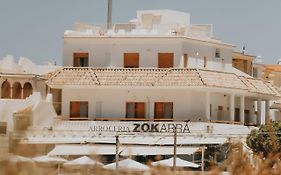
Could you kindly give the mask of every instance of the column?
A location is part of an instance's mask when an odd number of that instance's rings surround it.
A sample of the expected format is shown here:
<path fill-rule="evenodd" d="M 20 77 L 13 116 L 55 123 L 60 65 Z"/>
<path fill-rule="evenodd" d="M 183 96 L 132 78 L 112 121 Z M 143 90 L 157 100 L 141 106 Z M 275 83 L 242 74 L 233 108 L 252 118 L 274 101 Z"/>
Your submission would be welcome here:
<path fill-rule="evenodd" d="M 270 102 L 271 101 L 267 100 L 265 102 L 265 123 L 267 124 L 270 120 L 271 119 L 270 112 Z"/>
<path fill-rule="evenodd" d="M 234 94 L 230 94 L 230 96 L 229 101 L 230 99 L 229 104 L 230 104 L 229 107 L 229 111 L 230 113 L 229 112 L 230 117 L 230 121 L 234 121 L 235 119 L 234 120 L 235 110 L 235 95 Z"/>
<path fill-rule="evenodd" d="M 210 111 L 211 110 L 210 107 L 210 92 L 207 91 L 206 93 L 205 102 L 205 116 L 207 121 L 210 121 L 211 120 Z"/>
<path fill-rule="evenodd" d="M 257 104 L 257 120 L 256 124 L 259 125 L 261 125 L 262 114 L 261 111 L 261 99 L 258 99 Z"/>
<path fill-rule="evenodd" d="M 21 99 L 23 99 L 23 94 L 24 96 L 23 91 L 25 89 L 21 88 Z"/>
<path fill-rule="evenodd" d="M 11 85 L 10 90 L 10 97 L 12 100 L 13 96 L 13 87 Z"/>
<path fill-rule="evenodd" d="M 244 96 L 240 96 L 240 121 L 243 125 L 244 124 L 244 120 L 245 116 L 244 117 L 245 111 L 244 113 L 245 109 L 245 97 Z"/>
<path fill-rule="evenodd" d="M 152 120 L 154 120 L 154 112 L 155 108 L 154 110 L 155 106 L 153 105 L 155 105 L 153 101 L 149 101 L 149 118 Z"/>

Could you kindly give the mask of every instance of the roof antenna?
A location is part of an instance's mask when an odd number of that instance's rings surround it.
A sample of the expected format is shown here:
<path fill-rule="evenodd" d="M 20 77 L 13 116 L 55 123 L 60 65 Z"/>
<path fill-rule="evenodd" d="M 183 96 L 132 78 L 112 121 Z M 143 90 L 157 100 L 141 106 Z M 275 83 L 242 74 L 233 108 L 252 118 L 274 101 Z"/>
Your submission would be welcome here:
<path fill-rule="evenodd" d="M 107 29 L 111 29 L 112 27 L 112 0 L 108 0 L 108 6 L 107 21 Z"/>

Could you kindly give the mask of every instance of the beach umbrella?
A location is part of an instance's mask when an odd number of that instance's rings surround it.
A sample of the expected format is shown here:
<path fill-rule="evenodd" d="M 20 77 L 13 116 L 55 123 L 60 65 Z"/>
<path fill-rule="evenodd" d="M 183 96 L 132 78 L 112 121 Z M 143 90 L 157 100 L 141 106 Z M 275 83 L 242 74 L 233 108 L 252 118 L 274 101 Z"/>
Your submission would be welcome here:
<path fill-rule="evenodd" d="M 90 165 L 88 166 L 93 165 L 97 165 L 102 166 L 104 165 L 100 162 L 96 161 L 92 159 L 87 156 L 82 156 L 82 157 L 75 159 L 71 161 L 69 161 L 65 163 L 64 162 L 64 166 L 72 166 L 79 165 L 83 166 Z"/>
<path fill-rule="evenodd" d="M 199 165 L 185 160 L 178 158 L 176 158 L 176 167 L 185 167 L 198 168 L 199 166 Z M 152 163 L 153 166 L 164 166 L 173 167 L 173 157 L 171 158 L 158 161 Z"/>
<path fill-rule="evenodd" d="M 38 156 L 40 157 L 31 158 L 35 161 L 41 163 L 46 163 L 59 164 L 67 162 L 67 160 L 62 158 L 56 157 L 42 156 Z"/>
<path fill-rule="evenodd" d="M 60 172 L 60 165 L 63 163 L 67 162 L 67 160 L 62 158 L 56 157 L 44 156 L 40 156 L 38 157 L 32 158 L 33 160 L 39 163 L 43 163 L 56 164 L 58 165 L 58 173 L 59 171 L 58 175 Z"/>
<path fill-rule="evenodd" d="M 125 159 L 118 162 L 118 169 L 126 169 L 135 170 L 144 171 L 149 170 L 149 167 L 145 165 L 131 159 Z M 109 169 L 116 169 L 116 163 L 110 163 L 112 164 L 105 165 L 104 168 Z"/>

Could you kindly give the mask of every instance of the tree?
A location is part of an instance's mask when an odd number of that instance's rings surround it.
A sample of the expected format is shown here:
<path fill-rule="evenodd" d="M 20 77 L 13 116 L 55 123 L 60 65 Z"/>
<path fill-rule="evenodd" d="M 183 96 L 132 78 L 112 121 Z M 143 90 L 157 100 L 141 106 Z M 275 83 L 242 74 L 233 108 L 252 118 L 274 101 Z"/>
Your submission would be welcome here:
<path fill-rule="evenodd" d="M 247 145 L 251 148 L 254 153 L 258 154 L 262 153 L 264 156 L 268 156 L 271 153 L 280 153 L 281 151 L 281 122 L 277 122 L 275 121 L 265 125 L 261 125 L 259 129 L 256 129 L 252 130 L 248 136 L 246 141 Z"/>

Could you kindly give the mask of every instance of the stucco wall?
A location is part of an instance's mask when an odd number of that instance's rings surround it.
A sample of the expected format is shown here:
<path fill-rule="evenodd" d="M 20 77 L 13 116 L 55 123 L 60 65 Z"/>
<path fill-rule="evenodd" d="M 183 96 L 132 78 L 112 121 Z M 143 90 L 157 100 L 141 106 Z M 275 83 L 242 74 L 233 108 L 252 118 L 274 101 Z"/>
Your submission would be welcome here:
<path fill-rule="evenodd" d="M 203 109 L 201 105 L 205 103 L 205 93 L 197 91 L 171 90 L 161 90 L 157 89 L 153 90 L 144 90 L 108 89 L 84 89 L 82 92 L 81 89 L 62 89 L 62 116 L 69 116 L 69 108 L 70 101 L 88 101 L 89 111 L 89 118 L 99 117 L 110 118 L 124 118 L 126 111 L 126 102 L 145 102 L 146 104 L 145 108 L 146 114 L 146 118 L 153 118 L 154 114 L 154 102 L 173 102 L 173 110 L 175 119 L 187 120 L 187 119 L 194 120 L 205 120 L 205 115 L 204 106 Z"/>
<path fill-rule="evenodd" d="M 212 44 L 206 44 L 198 43 L 197 41 L 187 40 L 180 38 L 106 38 L 64 38 L 64 47 L 63 62 L 64 66 L 73 66 L 73 52 L 85 52 L 89 53 L 89 67 L 123 67 L 123 54 L 127 52 L 138 52 L 140 55 L 140 60 L 139 67 L 158 67 L 158 53 L 163 52 L 174 53 L 174 67 L 183 67 L 183 54 L 187 53 L 189 57 L 188 63 L 189 67 L 195 67 L 202 68 L 204 65 L 204 56 L 206 56 L 208 61 L 206 68 L 218 70 L 227 70 L 227 68 L 231 67 L 231 57 L 232 49 Z M 215 58 L 215 52 L 218 47 L 220 51 L 221 58 Z"/>

